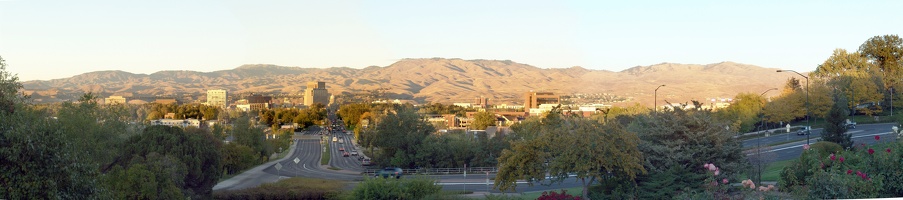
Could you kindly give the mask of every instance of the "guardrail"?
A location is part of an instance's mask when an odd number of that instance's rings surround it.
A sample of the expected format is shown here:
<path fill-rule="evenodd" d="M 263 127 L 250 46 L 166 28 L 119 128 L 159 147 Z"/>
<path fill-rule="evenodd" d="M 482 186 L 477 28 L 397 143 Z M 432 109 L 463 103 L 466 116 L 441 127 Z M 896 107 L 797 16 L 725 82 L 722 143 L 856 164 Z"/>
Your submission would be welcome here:
<path fill-rule="evenodd" d="M 403 169 L 403 174 L 419 174 L 428 175 L 451 174 L 464 174 L 465 168 L 422 168 L 420 169 Z M 487 173 L 485 172 L 496 173 L 498 170 L 494 167 L 471 167 L 466 169 L 468 173 Z M 365 169 L 361 174 L 374 174 L 381 169 Z"/>

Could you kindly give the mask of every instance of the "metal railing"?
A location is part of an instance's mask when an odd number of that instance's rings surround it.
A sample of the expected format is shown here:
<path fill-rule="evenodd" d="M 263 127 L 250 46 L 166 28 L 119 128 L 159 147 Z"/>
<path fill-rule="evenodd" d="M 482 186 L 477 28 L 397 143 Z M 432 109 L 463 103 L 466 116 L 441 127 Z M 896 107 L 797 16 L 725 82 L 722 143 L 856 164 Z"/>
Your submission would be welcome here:
<path fill-rule="evenodd" d="M 464 174 L 464 168 L 422 168 L 420 169 L 403 169 L 403 174 L 415 174 L 430 175 L 453 174 Z M 470 167 L 465 170 L 470 173 L 487 173 L 485 172 L 496 173 L 498 170 L 494 167 Z M 361 174 L 374 174 L 376 173 L 381 169 L 365 169 Z"/>

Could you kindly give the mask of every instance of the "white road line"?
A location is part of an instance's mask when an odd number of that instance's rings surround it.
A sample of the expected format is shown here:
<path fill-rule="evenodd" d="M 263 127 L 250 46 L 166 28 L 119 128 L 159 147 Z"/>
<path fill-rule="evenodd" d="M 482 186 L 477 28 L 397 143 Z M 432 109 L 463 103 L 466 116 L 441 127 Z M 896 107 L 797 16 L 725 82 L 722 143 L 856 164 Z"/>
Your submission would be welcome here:
<path fill-rule="evenodd" d="M 761 153 L 780 151 L 795 148 L 800 148 L 805 144 L 799 144 L 801 145 L 796 145 L 785 147 L 775 149 L 766 151 Z M 865 135 L 853 136 L 852 135 L 851 139 L 866 137 L 874 136 L 879 135 L 890 134 L 894 132 L 884 132 L 882 133 L 878 133 Z M 747 154 L 747 156 L 751 155 L 755 155 L 755 153 L 749 153 L 751 154 Z M 803 141 L 798 141 L 801 142 Z"/>

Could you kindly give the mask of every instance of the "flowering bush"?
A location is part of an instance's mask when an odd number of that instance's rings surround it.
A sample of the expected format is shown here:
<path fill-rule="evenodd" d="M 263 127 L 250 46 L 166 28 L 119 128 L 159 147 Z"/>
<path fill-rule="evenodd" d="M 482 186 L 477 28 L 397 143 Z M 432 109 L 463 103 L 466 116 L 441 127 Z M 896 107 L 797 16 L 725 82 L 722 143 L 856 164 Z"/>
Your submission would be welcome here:
<path fill-rule="evenodd" d="M 816 145 L 804 151 L 800 158 L 782 171 L 780 185 L 789 192 L 806 196 L 801 198 L 815 198 L 822 199 L 845 198 L 870 198 L 899 197 L 903 196 L 903 156 L 899 153 L 903 148 L 902 143 L 882 143 L 874 145 L 864 145 L 844 151 L 830 153 L 814 149 Z M 884 151 L 878 151 L 874 149 L 884 149 Z M 880 136 L 874 138 L 880 141 Z"/>

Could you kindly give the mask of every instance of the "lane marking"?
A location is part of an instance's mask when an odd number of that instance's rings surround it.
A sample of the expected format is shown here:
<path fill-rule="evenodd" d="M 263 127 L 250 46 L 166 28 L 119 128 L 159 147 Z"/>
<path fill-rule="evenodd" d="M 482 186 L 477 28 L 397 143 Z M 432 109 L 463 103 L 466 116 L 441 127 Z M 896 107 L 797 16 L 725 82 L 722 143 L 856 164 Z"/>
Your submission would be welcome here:
<path fill-rule="evenodd" d="M 790 149 L 796 148 L 800 148 L 805 144 L 798 144 L 800 145 L 796 145 L 779 148 L 762 152 L 759 153 L 764 153 L 780 151 Z M 853 136 L 852 135 L 851 140 L 853 139 L 867 137 L 878 135 L 891 134 L 894 132 L 884 132 L 882 133 L 878 133 L 865 135 Z M 749 153 L 751 154 L 747 154 L 747 156 L 754 155 L 757 153 Z M 804 141 L 800 141 L 798 142 L 802 142 Z"/>

